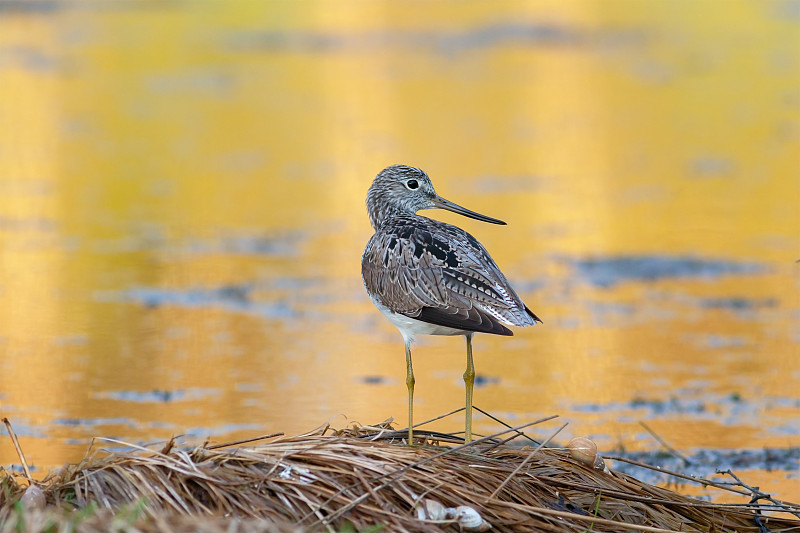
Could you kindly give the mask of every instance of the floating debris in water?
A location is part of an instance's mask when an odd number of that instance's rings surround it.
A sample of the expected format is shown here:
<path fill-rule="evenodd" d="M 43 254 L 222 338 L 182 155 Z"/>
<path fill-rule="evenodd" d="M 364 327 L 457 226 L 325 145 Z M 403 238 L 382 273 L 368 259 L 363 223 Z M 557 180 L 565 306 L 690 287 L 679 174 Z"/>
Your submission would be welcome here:
<path fill-rule="evenodd" d="M 368 385 L 383 385 L 388 384 L 391 380 L 385 376 L 375 375 L 368 375 L 357 378 L 358 382 Z"/>

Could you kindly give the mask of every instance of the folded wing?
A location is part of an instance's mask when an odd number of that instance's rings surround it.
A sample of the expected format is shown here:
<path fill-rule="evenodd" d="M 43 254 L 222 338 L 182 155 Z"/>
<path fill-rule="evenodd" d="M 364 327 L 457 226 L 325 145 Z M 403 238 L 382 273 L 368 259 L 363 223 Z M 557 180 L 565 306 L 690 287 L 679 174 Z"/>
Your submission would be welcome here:
<path fill-rule="evenodd" d="M 503 335 L 513 335 L 505 325 L 527 326 L 539 321 L 515 293 L 502 273 L 480 243 L 465 231 L 450 225 L 415 215 L 394 217 L 371 238 L 362 258 L 362 273 L 367 290 L 385 306 L 396 312 L 421 321 L 457 329 Z"/>

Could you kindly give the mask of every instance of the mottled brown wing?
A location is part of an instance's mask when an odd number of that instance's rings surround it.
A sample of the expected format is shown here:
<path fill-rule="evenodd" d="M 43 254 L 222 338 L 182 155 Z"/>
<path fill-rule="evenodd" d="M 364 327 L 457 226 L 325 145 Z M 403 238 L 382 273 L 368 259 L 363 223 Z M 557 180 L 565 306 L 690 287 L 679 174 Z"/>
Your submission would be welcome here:
<path fill-rule="evenodd" d="M 371 239 L 362 258 L 362 274 L 367 290 L 380 302 L 391 310 L 422 321 L 457 329 L 506 335 L 513 334 L 502 324 L 531 325 L 533 319 L 494 262 L 477 240 L 459 228 L 440 222 L 414 215 L 397 217 L 386 223 Z"/>

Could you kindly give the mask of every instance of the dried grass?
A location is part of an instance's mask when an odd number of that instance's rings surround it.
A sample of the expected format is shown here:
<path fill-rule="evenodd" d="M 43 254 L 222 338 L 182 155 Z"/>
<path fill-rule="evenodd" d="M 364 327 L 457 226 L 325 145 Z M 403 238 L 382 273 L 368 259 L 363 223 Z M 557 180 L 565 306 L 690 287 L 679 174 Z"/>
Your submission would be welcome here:
<path fill-rule="evenodd" d="M 123 452 L 91 452 L 80 463 L 67 465 L 37 484 L 44 493 L 46 506 L 19 504 L 28 480 L 0 472 L 0 533 L 19 531 L 67 531 L 218 532 L 375 531 L 382 526 L 387 531 L 459 531 L 456 520 L 420 520 L 415 510 L 423 499 L 435 500 L 447 507 L 471 506 L 497 531 L 586 532 L 617 532 L 621 531 L 776 532 L 800 531 L 800 520 L 791 515 L 800 512 L 798 505 L 773 501 L 769 508 L 752 502 L 738 505 L 705 502 L 641 482 L 627 475 L 594 469 L 572 459 L 566 450 L 513 445 L 494 438 L 485 438 L 467 445 L 446 445 L 453 437 L 419 431 L 426 444 L 412 447 L 402 445 L 403 432 L 393 431 L 388 422 L 374 427 L 354 427 L 334 433 L 327 426 L 314 433 L 248 446 L 203 446 L 190 450 L 175 449 L 172 440 L 160 451 L 141 448 Z"/>

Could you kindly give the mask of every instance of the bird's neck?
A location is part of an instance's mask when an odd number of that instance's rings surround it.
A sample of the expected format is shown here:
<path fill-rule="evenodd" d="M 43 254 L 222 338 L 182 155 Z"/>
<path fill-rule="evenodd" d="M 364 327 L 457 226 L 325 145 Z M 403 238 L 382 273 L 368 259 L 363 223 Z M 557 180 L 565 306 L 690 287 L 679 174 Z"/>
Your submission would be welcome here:
<path fill-rule="evenodd" d="M 415 214 L 407 206 L 399 205 L 395 203 L 385 201 L 378 193 L 371 189 L 368 193 L 366 202 L 369 218 L 373 229 L 377 231 L 380 226 L 388 219 L 402 215 L 411 215 Z"/>

